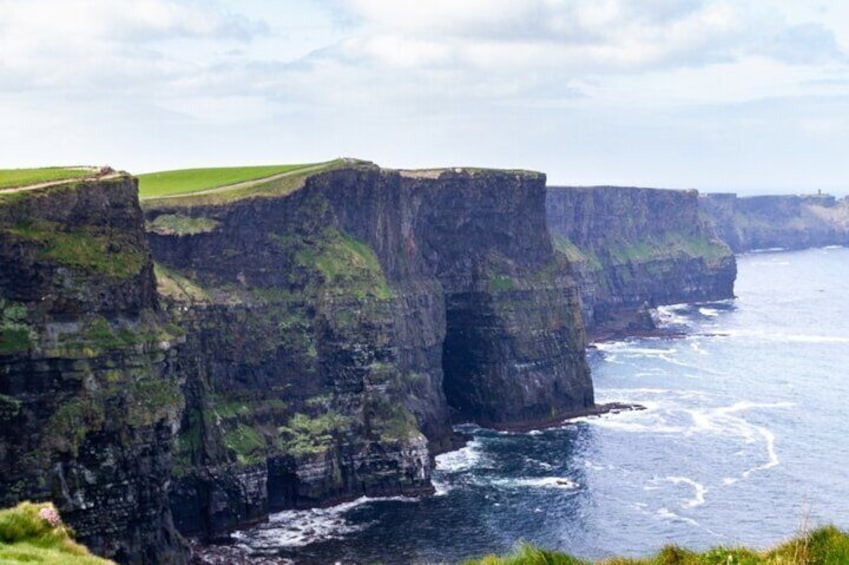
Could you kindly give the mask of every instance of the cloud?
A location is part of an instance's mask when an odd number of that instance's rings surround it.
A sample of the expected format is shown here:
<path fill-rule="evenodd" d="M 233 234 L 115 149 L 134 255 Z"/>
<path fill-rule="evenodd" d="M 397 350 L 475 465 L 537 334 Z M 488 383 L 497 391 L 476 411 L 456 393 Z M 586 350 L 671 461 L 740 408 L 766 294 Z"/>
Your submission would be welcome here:
<path fill-rule="evenodd" d="M 767 40 L 763 53 L 781 61 L 793 64 L 808 64 L 842 60 L 846 61 L 846 56 L 841 50 L 833 33 L 820 24 L 814 23 L 805 23 L 784 28 L 779 30 Z"/>
<path fill-rule="evenodd" d="M 340 9 L 347 10 L 357 25 L 353 39 L 340 46 L 337 57 L 361 58 L 389 68 L 449 65 L 464 66 L 488 71 L 534 69 L 559 72 L 605 74 L 687 66 L 703 66 L 757 54 L 792 63 L 835 61 L 843 56 L 833 34 L 820 24 L 789 25 L 781 19 L 780 13 L 765 3 L 698 0 L 644 0 L 639 2 L 622 0 L 477 0 L 434 0 L 428 3 L 411 0 L 348 0 L 335 3 Z"/>
<path fill-rule="evenodd" d="M 176 77 L 189 75 L 203 65 L 193 61 L 192 42 L 245 43 L 268 32 L 267 26 L 262 22 L 220 8 L 209 2 L 180 2 L 173 0 L 141 0 L 130 2 L 115 0 L 34 0 L 26 2 L 0 0 L 2 19 L 0 39 L 0 88 L 22 90 L 43 88 L 62 89 L 71 92 L 90 89 L 121 89 L 123 85 L 137 85 L 146 82 L 156 89 Z M 184 42 L 185 53 L 169 44 Z"/>

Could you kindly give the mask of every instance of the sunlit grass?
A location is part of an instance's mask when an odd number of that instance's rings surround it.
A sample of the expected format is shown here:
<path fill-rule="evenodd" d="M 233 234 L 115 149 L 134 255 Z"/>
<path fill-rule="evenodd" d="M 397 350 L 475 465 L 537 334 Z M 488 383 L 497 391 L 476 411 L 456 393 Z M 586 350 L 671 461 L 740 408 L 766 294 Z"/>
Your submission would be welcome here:
<path fill-rule="evenodd" d="M 84 167 L 46 167 L 44 168 L 0 169 L 0 189 L 33 185 L 42 183 L 88 177 L 96 173 L 96 169 Z"/>
<path fill-rule="evenodd" d="M 311 164 L 290 164 L 282 165 L 236 167 L 202 168 L 165 171 L 139 175 L 139 192 L 141 198 L 154 198 L 192 193 L 265 178 L 284 173 L 312 166 Z"/>
<path fill-rule="evenodd" d="M 85 547 L 73 541 L 68 529 L 62 522 L 53 505 L 49 503 L 35 504 L 28 502 L 22 502 L 13 508 L 0 510 L 0 563 L 38 563 L 46 565 L 76 564 L 83 565 L 107 565 L 113 562 L 92 555 Z"/>
<path fill-rule="evenodd" d="M 513 553 L 505 556 L 488 555 L 478 560 L 467 560 L 463 565 L 845 565 L 849 564 L 849 536 L 831 525 L 797 537 L 770 550 L 762 551 L 736 547 L 716 547 L 703 552 L 694 552 L 675 546 L 667 546 L 653 556 L 642 558 L 612 558 L 599 561 L 582 560 L 560 552 L 541 549 L 525 544 Z"/>

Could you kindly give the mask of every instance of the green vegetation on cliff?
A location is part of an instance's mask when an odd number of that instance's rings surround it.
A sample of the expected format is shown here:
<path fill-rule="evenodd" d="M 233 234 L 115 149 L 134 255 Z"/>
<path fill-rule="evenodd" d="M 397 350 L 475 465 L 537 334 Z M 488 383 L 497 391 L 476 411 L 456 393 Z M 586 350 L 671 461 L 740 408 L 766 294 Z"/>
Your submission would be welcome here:
<path fill-rule="evenodd" d="M 844 565 L 849 563 L 849 535 L 832 526 L 828 526 L 790 540 L 768 551 L 755 551 L 750 549 L 718 547 L 699 553 L 680 548 L 674 545 L 666 547 L 653 556 L 645 558 L 612 558 L 594 562 L 576 558 L 560 552 L 541 549 L 525 544 L 511 555 L 501 556 L 490 555 L 477 560 L 466 561 L 463 565 L 592 565 L 689 565 Z"/>
<path fill-rule="evenodd" d="M 351 293 L 361 300 L 368 296 L 373 296 L 384 301 L 392 296 L 379 262 L 373 250 L 366 244 L 342 232 L 330 229 L 324 232 L 324 238 L 319 244 L 317 253 L 309 248 L 303 248 L 298 255 L 299 262 L 305 266 L 314 265 L 322 274 L 325 284 L 337 292 Z"/>
<path fill-rule="evenodd" d="M 207 168 L 166 171 L 139 175 L 139 193 L 141 199 L 151 199 L 183 196 L 200 193 L 236 192 L 241 193 L 264 186 L 278 184 L 287 184 L 274 182 L 299 177 L 305 174 L 312 174 L 342 161 L 338 160 L 325 163 L 318 163 L 241 167 Z"/>
<path fill-rule="evenodd" d="M 27 308 L 24 304 L 6 300 L 0 297 L 0 355 L 5 355 L 23 352 L 27 351 L 32 344 L 33 336 L 33 331 L 27 322 L 28 316 Z"/>
<path fill-rule="evenodd" d="M 142 198 L 150 198 L 191 193 L 249 181 L 258 180 L 309 166 L 309 164 L 295 164 L 293 165 L 279 165 L 235 167 L 202 168 L 175 170 L 144 174 L 138 176 L 140 194 Z"/>
<path fill-rule="evenodd" d="M 60 181 L 88 177 L 97 173 L 97 169 L 86 167 L 48 167 L 44 168 L 6 169 L 0 169 L 0 190 L 8 188 L 28 186 L 42 183 Z"/>
<path fill-rule="evenodd" d="M 94 556 L 84 547 L 73 540 L 68 528 L 64 524 L 51 503 L 37 504 L 22 502 L 13 508 L 0 510 L 0 563 L 6 564 L 21 563 L 39 563 L 47 565 L 59 565 L 71 563 L 82 565 L 107 565 L 113 562 Z"/>
<path fill-rule="evenodd" d="M 33 243 L 40 248 L 37 258 L 53 261 L 57 263 L 115 279 L 121 279 L 139 273 L 147 259 L 146 251 L 131 234 L 111 229 L 92 226 L 77 227 L 70 230 L 58 222 L 34 219 L 0 229 L 19 241 Z"/>
<path fill-rule="evenodd" d="M 334 432 L 342 431 L 351 423 L 349 418 L 329 410 L 312 418 L 302 413 L 296 413 L 289 421 L 287 426 L 282 426 L 278 428 L 281 438 L 282 447 L 288 452 L 296 456 L 300 456 L 321 453 L 327 451 L 332 445 Z"/>

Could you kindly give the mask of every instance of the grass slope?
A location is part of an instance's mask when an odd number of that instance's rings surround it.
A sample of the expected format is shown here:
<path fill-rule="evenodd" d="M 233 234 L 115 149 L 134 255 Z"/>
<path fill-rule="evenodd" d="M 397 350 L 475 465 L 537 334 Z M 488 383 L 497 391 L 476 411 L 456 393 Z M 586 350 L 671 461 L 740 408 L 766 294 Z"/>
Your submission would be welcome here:
<path fill-rule="evenodd" d="M 540 549 L 529 545 L 524 545 L 511 555 L 501 557 L 490 555 L 478 560 L 465 561 L 463 565 L 593 565 L 676 565 L 849 565 L 849 535 L 832 526 L 827 526 L 791 540 L 771 550 L 760 552 L 744 548 L 714 548 L 701 553 L 692 552 L 675 546 L 667 546 L 654 556 L 636 559 L 624 558 L 613 558 L 595 562 L 581 560 L 560 552 Z"/>
<path fill-rule="evenodd" d="M 8 169 L 0 169 L 0 190 L 7 188 L 27 186 L 41 183 L 80 178 L 90 176 L 98 171 L 97 169 L 86 167 L 48 167 L 44 168 Z"/>
<path fill-rule="evenodd" d="M 0 510 L 0 564 L 29 563 L 38 563 L 48 565 L 75 564 L 84 565 L 114 565 L 113 562 L 94 556 L 83 546 L 73 541 L 67 527 L 60 520 L 53 505 L 49 503 L 35 504 L 28 502 L 23 502 L 10 509 Z M 55 520 L 53 524 L 46 518 L 41 516 L 42 512 Z"/>
<path fill-rule="evenodd" d="M 297 164 L 293 165 L 278 165 L 239 167 L 203 168 L 165 171 L 139 175 L 139 192 L 141 198 L 154 198 L 192 193 L 244 182 L 261 179 L 311 166 L 311 164 Z"/>

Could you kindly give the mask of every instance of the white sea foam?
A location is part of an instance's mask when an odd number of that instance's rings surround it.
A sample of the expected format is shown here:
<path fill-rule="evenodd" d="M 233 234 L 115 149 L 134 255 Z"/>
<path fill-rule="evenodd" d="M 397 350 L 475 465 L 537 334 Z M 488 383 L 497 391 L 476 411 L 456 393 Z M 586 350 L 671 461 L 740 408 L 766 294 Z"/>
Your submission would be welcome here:
<path fill-rule="evenodd" d="M 233 532 L 233 538 L 254 550 L 271 550 L 281 547 L 302 547 L 318 541 L 333 539 L 343 539 L 347 535 L 362 530 L 368 523 L 350 523 L 343 514 L 356 506 L 376 500 L 366 497 L 362 497 L 354 501 L 327 508 L 317 508 L 306 510 L 289 510 L 270 514 L 268 522 L 250 530 Z"/>
<path fill-rule="evenodd" d="M 719 311 L 715 309 L 711 308 L 704 307 L 700 307 L 698 310 L 701 315 L 708 317 L 715 317 L 719 316 Z"/>
<path fill-rule="evenodd" d="M 695 520 L 682 516 L 673 512 L 667 508 L 663 507 L 656 512 L 657 516 L 665 521 L 678 521 L 686 523 L 695 526 L 699 527 L 701 525 Z"/>
<path fill-rule="evenodd" d="M 686 484 L 690 486 L 694 489 L 694 497 L 686 501 L 682 506 L 684 507 L 691 508 L 699 506 L 705 503 L 705 495 L 708 490 L 703 484 L 686 477 L 675 476 L 665 477 L 665 480 L 674 484 Z"/>
<path fill-rule="evenodd" d="M 563 477 L 549 476 L 548 477 L 512 478 L 495 479 L 491 481 L 491 484 L 504 488 L 510 489 L 515 488 L 534 488 L 555 489 L 572 490 L 578 488 L 579 484 L 567 477 Z"/>
<path fill-rule="evenodd" d="M 657 319 L 660 326 L 684 326 L 689 325 L 690 321 L 686 314 L 690 311 L 690 305 L 686 304 L 677 304 L 673 305 L 659 306 L 656 310 Z"/>
<path fill-rule="evenodd" d="M 632 433 L 680 435 L 684 437 L 700 435 L 724 436 L 751 446 L 764 445 L 767 458 L 765 462 L 745 470 L 738 478 L 728 477 L 723 482 L 727 485 L 748 477 L 753 473 L 780 465 L 775 436 L 768 428 L 754 424 L 744 417 L 744 413 L 756 410 L 772 410 L 792 408 L 797 405 L 792 402 L 755 402 L 744 400 L 735 402 L 729 405 L 709 408 L 692 408 L 694 399 L 698 400 L 699 407 L 711 400 L 702 393 L 693 390 L 694 397 L 687 391 L 666 391 L 662 389 L 631 389 L 628 401 L 648 404 L 647 399 L 652 398 L 650 409 L 619 414 L 614 417 L 589 420 L 593 425 L 614 431 Z M 678 478 L 676 482 L 686 482 L 696 489 L 696 496 L 687 503 L 688 507 L 700 506 L 704 501 L 705 487 L 686 478 Z M 752 457 L 752 447 L 737 454 L 748 459 Z"/>
<path fill-rule="evenodd" d="M 748 478 L 754 472 L 765 470 L 778 466 L 780 462 L 775 446 L 776 440 L 774 434 L 768 429 L 764 427 L 756 427 L 756 430 L 762 435 L 766 442 L 768 459 L 767 462 L 757 467 L 745 471 L 742 475 L 744 478 Z"/>
<path fill-rule="evenodd" d="M 708 351 L 702 348 L 700 342 L 694 339 L 690 339 L 690 346 L 693 351 L 701 355 L 709 355 Z"/>
<path fill-rule="evenodd" d="M 525 462 L 531 465 L 545 470 L 549 470 L 553 468 L 552 464 L 532 458 L 526 457 Z"/>
<path fill-rule="evenodd" d="M 476 466 L 480 463 L 482 457 L 481 448 L 481 443 L 477 440 L 472 440 L 463 447 L 459 449 L 441 454 L 435 457 L 437 470 L 447 473 L 455 473 L 468 470 Z"/>

